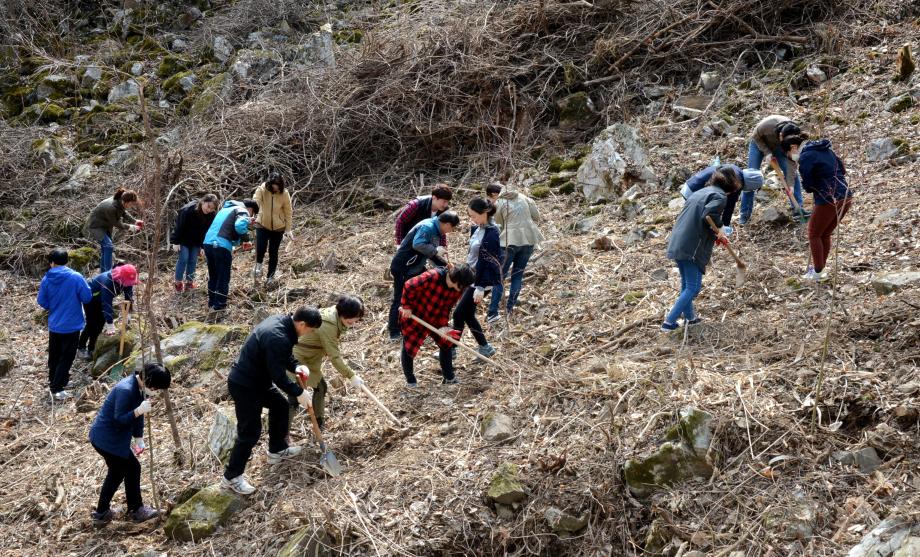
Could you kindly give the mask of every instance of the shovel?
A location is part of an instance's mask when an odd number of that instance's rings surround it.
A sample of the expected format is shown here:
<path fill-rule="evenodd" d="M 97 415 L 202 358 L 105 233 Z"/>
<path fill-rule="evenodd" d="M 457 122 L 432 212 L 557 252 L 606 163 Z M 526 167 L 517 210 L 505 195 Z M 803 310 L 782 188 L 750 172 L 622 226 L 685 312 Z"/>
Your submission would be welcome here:
<path fill-rule="evenodd" d="M 395 424 L 401 428 L 404 426 L 387 408 L 364 384 L 361 384 L 361 390 L 383 411 Z"/>
<path fill-rule="evenodd" d="M 342 469 L 334 454 L 327 448 L 317 422 L 312 406 L 308 406 L 307 410 L 310 416 L 313 433 L 317 440 L 322 454 L 319 463 L 322 468 L 332 477 L 337 477 L 341 475 Z M 297 378 L 301 387 L 305 389 L 307 388 L 302 378 L 298 376 Z"/>
<path fill-rule="evenodd" d="M 740 288 L 745 283 L 747 275 L 747 266 L 734 251 L 729 245 L 724 245 L 726 249 L 736 262 L 736 287 Z M 706 220 L 714 233 L 718 236 L 720 230 L 710 216 L 706 215 Z"/>
<path fill-rule="evenodd" d="M 803 209 L 796 200 L 786 180 L 785 174 L 779 164 L 775 157 L 771 157 L 770 164 L 771 166 L 783 182 L 785 192 L 796 213 L 799 215 L 800 223 L 806 223 L 808 220 Z"/>
<path fill-rule="evenodd" d="M 468 352 L 475 357 L 495 366 L 504 372 L 504 367 L 491 359 L 478 353 L 478 352 L 466 345 L 456 340 L 452 337 L 441 333 L 442 332 L 428 323 L 412 314 L 410 315 L 411 319 L 419 323 L 432 332 L 443 338 L 451 343 Z"/>

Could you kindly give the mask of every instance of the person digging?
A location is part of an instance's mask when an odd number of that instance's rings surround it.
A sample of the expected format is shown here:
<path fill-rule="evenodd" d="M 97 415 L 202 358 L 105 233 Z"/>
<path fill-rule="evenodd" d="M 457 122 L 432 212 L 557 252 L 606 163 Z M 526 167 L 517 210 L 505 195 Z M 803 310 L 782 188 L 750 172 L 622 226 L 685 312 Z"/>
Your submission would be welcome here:
<path fill-rule="evenodd" d="M 290 379 L 285 371 L 307 372 L 306 366 L 299 366 L 291 351 L 299 338 L 320 327 L 322 322 L 319 311 L 311 307 L 301 307 L 291 315 L 270 316 L 257 325 L 245 342 L 228 376 L 228 390 L 234 402 L 238 436 L 233 448 L 221 482 L 221 486 L 243 495 L 252 494 L 257 489 L 249 483 L 243 474 L 254 447 L 261 437 L 262 429 L 261 413 L 263 408 L 268 408 L 269 439 L 267 456 L 269 464 L 276 464 L 300 454 L 301 447 L 288 445 L 287 438 L 289 428 L 288 401 L 281 391 L 295 398 L 305 410 L 311 403 L 310 394 Z"/>

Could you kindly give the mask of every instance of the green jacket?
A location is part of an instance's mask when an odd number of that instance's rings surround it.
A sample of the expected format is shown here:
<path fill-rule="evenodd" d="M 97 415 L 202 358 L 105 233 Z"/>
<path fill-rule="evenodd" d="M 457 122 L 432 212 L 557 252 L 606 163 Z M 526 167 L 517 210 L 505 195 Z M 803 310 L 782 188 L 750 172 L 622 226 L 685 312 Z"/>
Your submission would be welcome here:
<path fill-rule="evenodd" d="M 88 218 L 85 228 L 87 234 L 99 240 L 98 231 L 103 231 L 111 237 L 115 227 L 124 230 L 128 229 L 128 224 L 134 224 L 134 219 L 129 215 L 121 202 L 111 197 L 99 203 L 91 212 Z"/>
<path fill-rule="evenodd" d="M 300 337 L 297 344 L 293 349 L 293 356 L 302 364 L 308 366 L 311 374 L 307 385 L 312 388 L 316 388 L 322 379 L 322 362 L 324 356 L 328 356 L 334 368 L 347 379 L 351 379 L 355 375 L 353 371 L 343 358 L 339 349 L 340 336 L 348 329 L 339 318 L 335 307 L 321 309 L 322 325 L 318 328 Z"/>

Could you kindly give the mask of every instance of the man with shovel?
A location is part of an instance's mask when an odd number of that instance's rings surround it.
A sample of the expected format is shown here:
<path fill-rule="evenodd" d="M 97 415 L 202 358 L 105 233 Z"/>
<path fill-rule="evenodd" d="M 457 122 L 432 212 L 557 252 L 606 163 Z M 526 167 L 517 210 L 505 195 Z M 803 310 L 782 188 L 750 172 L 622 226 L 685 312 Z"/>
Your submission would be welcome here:
<path fill-rule="evenodd" d="M 228 389 L 234 402 L 238 436 L 231 453 L 222 481 L 222 486 L 244 495 L 252 494 L 256 489 L 244 477 L 243 472 L 262 431 L 261 413 L 263 408 L 269 409 L 269 430 L 268 463 L 277 465 L 284 459 L 297 456 L 301 451 L 301 447 L 288 445 L 286 439 L 289 428 L 288 408 L 289 404 L 282 391 L 295 398 L 305 409 L 311 404 L 310 395 L 302 388 L 288 378 L 286 371 L 306 371 L 293 357 L 292 350 L 299 338 L 321 326 L 322 320 L 319 311 L 310 307 L 301 307 L 291 315 L 279 315 L 268 317 L 255 328 L 245 342 L 237 360 L 232 366 L 228 379 Z"/>

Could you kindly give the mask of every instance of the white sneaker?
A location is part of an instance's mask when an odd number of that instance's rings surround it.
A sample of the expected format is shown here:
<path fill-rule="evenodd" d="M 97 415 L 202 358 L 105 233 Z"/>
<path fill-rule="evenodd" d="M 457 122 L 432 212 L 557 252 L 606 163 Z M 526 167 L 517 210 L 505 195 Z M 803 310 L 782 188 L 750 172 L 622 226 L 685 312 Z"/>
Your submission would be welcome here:
<path fill-rule="evenodd" d="M 73 395 L 69 392 L 65 390 L 61 390 L 53 394 L 53 398 L 57 401 L 63 401 L 73 397 Z"/>
<path fill-rule="evenodd" d="M 822 270 L 821 272 L 817 273 L 815 273 L 817 278 L 815 279 L 821 282 L 831 279 L 830 278 L 830 277 L 827 271 L 828 270 Z"/>
<path fill-rule="evenodd" d="M 223 488 L 231 490 L 239 494 L 246 495 L 252 494 L 257 489 L 250 484 L 243 475 L 229 480 L 223 477 L 221 481 L 221 485 Z"/>
<path fill-rule="evenodd" d="M 816 273 L 813 267 L 810 266 L 807 271 L 803 276 L 802 274 L 802 279 L 816 281 L 820 279 L 819 273 Z"/>
<path fill-rule="evenodd" d="M 302 452 L 302 448 L 298 446 L 290 446 L 278 453 L 268 452 L 268 464 L 280 464 L 284 459 L 289 459 L 297 456 Z"/>

